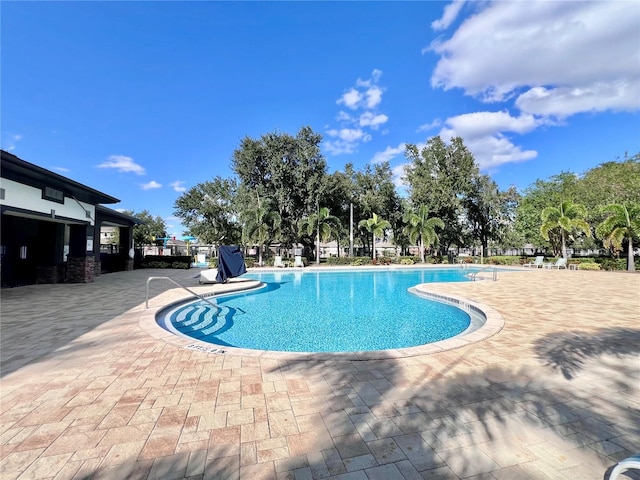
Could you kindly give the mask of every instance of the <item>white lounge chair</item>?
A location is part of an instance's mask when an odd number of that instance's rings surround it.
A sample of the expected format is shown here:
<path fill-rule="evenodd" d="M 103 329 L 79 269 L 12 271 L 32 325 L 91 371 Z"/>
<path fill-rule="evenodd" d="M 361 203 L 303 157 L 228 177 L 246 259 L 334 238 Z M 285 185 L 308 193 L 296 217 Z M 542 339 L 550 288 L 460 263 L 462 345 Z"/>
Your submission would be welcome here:
<path fill-rule="evenodd" d="M 538 268 L 542 268 L 544 265 L 544 256 L 536 256 L 535 261 L 522 265 L 525 267 Z"/>
<path fill-rule="evenodd" d="M 551 269 L 555 268 L 560 269 L 562 268 L 567 269 L 567 259 L 563 258 L 559 258 L 555 263 L 544 264 L 547 269 Z"/>
<path fill-rule="evenodd" d="M 217 277 L 218 272 L 217 268 L 213 268 L 213 269 L 202 270 L 200 274 L 199 282 L 200 284 L 207 283 L 217 283 L 216 277 Z"/>
<path fill-rule="evenodd" d="M 285 265 L 282 260 L 282 256 L 275 256 L 274 259 L 274 267 L 285 267 Z"/>
<path fill-rule="evenodd" d="M 302 260 L 302 257 L 298 255 L 297 254 L 294 258 L 294 267 L 304 267 L 304 264 Z"/>
<path fill-rule="evenodd" d="M 632 469 L 640 470 L 640 453 L 639 453 L 623 460 L 619 462 L 611 472 L 608 480 L 617 480 L 620 473 L 627 470 Z"/>

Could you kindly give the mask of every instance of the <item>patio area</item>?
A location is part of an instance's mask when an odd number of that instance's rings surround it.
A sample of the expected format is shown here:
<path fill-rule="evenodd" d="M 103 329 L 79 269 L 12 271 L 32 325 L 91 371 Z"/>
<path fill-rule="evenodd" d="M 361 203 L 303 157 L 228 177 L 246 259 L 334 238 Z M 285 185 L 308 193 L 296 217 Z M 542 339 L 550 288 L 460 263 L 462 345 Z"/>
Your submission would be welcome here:
<path fill-rule="evenodd" d="M 0 477 L 4 479 L 193 479 L 334 479 L 338 480 L 453 479 L 604 479 L 617 461 L 640 451 L 640 274 L 538 269 L 500 273 L 497 281 L 427 285 L 430 292 L 460 296 L 491 307 L 504 316 L 504 328 L 488 339 L 451 350 L 416 356 L 363 361 L 279 359 L 255 354 L 210 353 L 174 344 L 140 327 L 145 314 L 145 282 L 148 276 L 166 276 L 202 294 L 225 286 L 198 285 L 198 269 L 184 270 L 141 270 L 101 275 L 91 284 L 34 285 L 1 291 Z M 152 282 L 150 307 L 155 308 L 188 294 L 168 282 Z"/>

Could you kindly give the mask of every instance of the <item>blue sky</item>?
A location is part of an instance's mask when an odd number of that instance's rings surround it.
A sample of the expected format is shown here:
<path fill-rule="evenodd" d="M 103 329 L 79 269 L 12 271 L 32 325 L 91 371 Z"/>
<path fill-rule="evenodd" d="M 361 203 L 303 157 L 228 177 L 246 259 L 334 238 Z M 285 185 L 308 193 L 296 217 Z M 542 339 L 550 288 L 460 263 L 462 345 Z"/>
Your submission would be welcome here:
<path fill-rule="evenodd" d="M 538 179 L 569 170 L 579 174 L 603 162 L 640 152 L 640 1 L 362 2 L 1 2 L 1 145 L 15 155 L 121 199 L 113 208 L 149 211 L 166 219 L 171 233 L 182 234 L 182 226 L 172 217 L 174 200 L 186 189 L 217 176 L 229 177 L 231 154 L 245 135 L 256 138 L 271 131 L 293 133 L 306 124 L 324 136 L 322 148 L 331 172 L 351 162 L 359 169 L 368 163 L 388 160 L 401 181 L 404 143 L 422 144 L 432 135 L 461 135 L 484 172 L 489 173 L 503 189 L 513 185 L 522 190 Z"/>

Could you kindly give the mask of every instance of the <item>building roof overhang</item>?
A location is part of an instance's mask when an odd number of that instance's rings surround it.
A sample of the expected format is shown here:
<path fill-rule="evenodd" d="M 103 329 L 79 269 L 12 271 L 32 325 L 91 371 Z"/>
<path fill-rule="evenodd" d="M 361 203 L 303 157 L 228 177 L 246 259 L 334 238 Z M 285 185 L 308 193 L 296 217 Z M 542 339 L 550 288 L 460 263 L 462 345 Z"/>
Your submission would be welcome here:
<path fill-rule="evenodd" d="M 96 205 L 96 213 L 99 218 L 102 225 L 107 226 L 124 226 L 141 225 L 146 223 L 140 219 L 118 211 L 100 205 Z"/>
<path fill-rule="evenodd" d="M 51 187 L 61 191 L 67 196 L 92 205 L 105 204 L 113 204 L 121 201 L 116 198 L 38 166 L 25 161 L 10 153 L 0 149 L 1 159 L 1 164 L 0 173 L 3 178 L 27 185 L 37 188 Z"/>

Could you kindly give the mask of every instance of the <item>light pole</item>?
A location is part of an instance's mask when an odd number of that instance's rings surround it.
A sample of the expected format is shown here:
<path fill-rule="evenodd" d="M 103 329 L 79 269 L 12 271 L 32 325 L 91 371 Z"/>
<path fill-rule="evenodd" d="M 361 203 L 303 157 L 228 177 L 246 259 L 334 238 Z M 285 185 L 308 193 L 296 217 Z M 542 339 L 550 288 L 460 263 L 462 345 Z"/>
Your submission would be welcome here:
<path fill-rule="evenodd" d="M 353 204 L 351 201 L 350 206 L 350 241 L 349 256 L 353 258 L 353 245 L 354 241 L 353 234 L 354 236 L 353 229 Z"/>
<path fill-rule="evenodd" d="M 317 265 L 321 264 L 320 263 L 320 214 L 319 203 L 318 198 L 316 202 L 317 212 L 317 235 L 316 239 L 317 243 L 316 260 Z"/>

